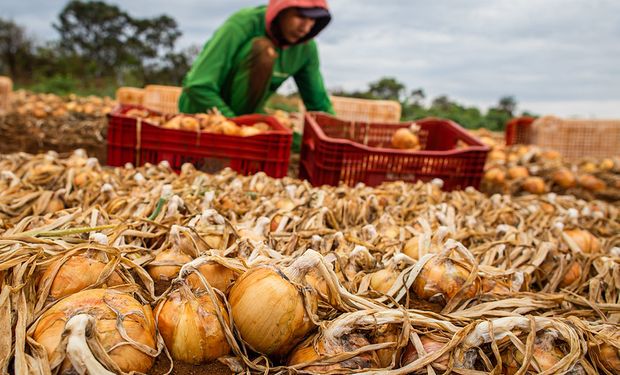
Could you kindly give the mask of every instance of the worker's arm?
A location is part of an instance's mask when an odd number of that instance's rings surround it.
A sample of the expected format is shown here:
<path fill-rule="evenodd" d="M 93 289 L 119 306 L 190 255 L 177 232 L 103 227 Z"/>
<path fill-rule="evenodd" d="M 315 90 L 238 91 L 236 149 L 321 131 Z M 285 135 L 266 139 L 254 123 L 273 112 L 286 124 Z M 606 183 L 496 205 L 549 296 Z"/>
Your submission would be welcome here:
<path fill-rule="evenodd" d="M 204 112 L 216 106 L 225 117 L 235 117 L 235 113 L 223 99 L 221 95 L 222 89 L 232 67 L 233 58 L 235 53 L 244 41 L 245 37 L 239 26 L 231 22 L 225 22 L 214 34 L 198 57 L 184 81 L 183 90 L 190 102 L 185 104 L 182 98 L 180 105 L 181 112 Z"/>
<path fill-rule="evenodd" d="M 294 76 L 297 86 L 305 106 L 308 111 L 320 111 L 335 114 L 328 94 L 325 88 L 322 76 L 320 72 L 320 68 L 318 52 L 315 41 L 308 42 L 309 54 L 307 63 Z"/>

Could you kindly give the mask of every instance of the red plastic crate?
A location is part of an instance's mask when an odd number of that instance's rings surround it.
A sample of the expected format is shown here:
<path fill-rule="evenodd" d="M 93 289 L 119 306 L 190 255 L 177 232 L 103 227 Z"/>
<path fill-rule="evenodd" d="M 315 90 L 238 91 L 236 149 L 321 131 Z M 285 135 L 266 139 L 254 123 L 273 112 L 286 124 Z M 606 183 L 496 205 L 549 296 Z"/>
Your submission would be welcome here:
<path fill-rule="evenodd" d="M 392 135 L 400 128 L 409 127 L 411 123 L 388 124 L 345 121 L 322 113 L 306 113 L 301 153 L 300 177 L 307 179 L 315 186 L 326 184 L 337 185 L 341 182 L 351 186 L 361 181 L 369 186 L 376 186 L 385 181 L 402 180 L 412 182 L 417 180 L 428 181 L 437 178 L 444 180 L 444 190 L 460 189 L 470 186 L 478 187 L 480 182 L 489 148 L 452 121 L 432 118 L 416 121 L 421 128 L 419 135 L 422 151 L 407 151 L 390 148 Z"/>
<path fill-rule="evenodd" d="M 184 163 L 192 163 L 200 170 L 210 173 L 214 173 L 228 166 L 240 174 L 250 174 L 263 171 L 270 176 L 279 178 L 287 175 L 292 137 L 292 131 L 279 123 L 274 117 L 263 115 L 247 115 L 229 119 L 240 125 L 251 125 L 258 122 L 264 122 L 270 125 L 272 130 L 255 136 L 243 137 L 171 129 L 167 129 L 124 115 L 127 111 L 136 106 L 121 106 L 108 115 L 108 165 L 121 166 L 129 162 L 138 165 L 149 163 L 156 164 L 164 160 L 168 161 L 174 170 L 179 171 Z M 148 112 L 160 115 L 152 110 Z"/>
<path fill-rule="evenodd" d="M 507 145 L 522 144 L 532 144 L 532 123 L 534 122 L 535 118 L 527 116 L 522 117 L 514 118 L 509 121 L 506 126 L 505 137 Z"/>

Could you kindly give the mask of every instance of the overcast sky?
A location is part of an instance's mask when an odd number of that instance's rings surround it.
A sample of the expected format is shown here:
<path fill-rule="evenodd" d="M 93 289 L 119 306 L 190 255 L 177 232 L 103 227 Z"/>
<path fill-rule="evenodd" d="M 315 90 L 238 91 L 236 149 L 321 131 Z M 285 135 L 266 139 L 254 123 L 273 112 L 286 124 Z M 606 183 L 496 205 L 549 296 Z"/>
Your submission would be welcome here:
<path fill-rule="evenodd" d="M 501 96 L 514 95 L 519 103 L 519 110 L 526 109 L 541 114 L 588 117 L 620 117 L 620 0 L 330 0 L 333 22 L 318 38 L 324 77 L 328 88 L 363 89 L 370 82 L 384 76 L 392 76 L 405 83 L 409 89 L 423 88 L 429 98 L 445 95 L 462 103 L 486 108 L 496 103 Z M 175 18 L 183 31 L 180 46 L 203 45 L 214 30 L 233 12 L 242 7 L 262 4 L 266 1 L 241 0 L 135 0 L 131 1 L 112 1 L 135 17 L 148 17 L 165 13 Z M 25 27 L 40 40 L 58 38 L 51 25 L 66 2 L 62 0 L 6 0 L 0 6 L 1 16 L 11 18 Z"/>

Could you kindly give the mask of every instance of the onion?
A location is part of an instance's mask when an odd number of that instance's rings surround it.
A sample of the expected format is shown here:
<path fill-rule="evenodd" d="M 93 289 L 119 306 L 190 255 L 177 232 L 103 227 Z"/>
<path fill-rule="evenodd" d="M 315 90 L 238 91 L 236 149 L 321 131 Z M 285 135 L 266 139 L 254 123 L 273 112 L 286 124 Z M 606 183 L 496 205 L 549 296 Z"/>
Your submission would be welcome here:
<path fill-rule="evenodd" d="M 601 244 L 598 238 L 591 234 L 589 231 L 581 229 L 574 229 L 572 230 L 565 230 L 564 233 L 566 235 L 578 246 L 580 250 L 586 253 L 596 253 L 600 252 L 601 248 Z"/>
<path fill-rule="evenodd" d="M 553 173 L 552 180 L 561 187 L 566 189 L 574 187 L 576 184 L 576 179 L 574 175 L 571 171 L 566 168 L 561 168 Z"/>
<path fill-rule="evenodd" d="M 466 280 L 470 278 L 471 272 L 463 265 L 445 256 L 435 256 L 426 263 L 412 285 L 413 290 L 418 297 L 424 300 L 431 301 L 438 297 L 443 297 L 444 301 L 448 301 L 454 297 L 464 285 Z M 478 278 L 464 290 L 462 295 L 465 299 L 474 297 L 478 292 L 480 288 L 480 282 Z"/>
<path fill-rule="evenodd" d="M 579 176 L 578 181 L 579 185 L 589 190 L 594 192 L 598 192 L 606 189 L 607 187 L 606 183 L 602 180 L 594 176 L 589 174 Z"/>
<path fill-rule="evenodd" d="M 306 363 L 321 362 L 324 358 L 355 350 L 371 344 L 362 334 L 356 333 L 351 333 L 338 337 L 333 337 L 329 332 L 328 328 L 324 334 L 317 337 L 315 345 L 313 339 L 307 340 L 294 349 L 289 357 L 288 364 L 290 366 L 298 365 Z M 322 373 L 335 370 L 335 371 L 352 370 L 368 368 L 375 368 L 379 366 L 379 360 L 375 353 L 371 351 L 365 352 L 351 358 L 333 364 L 313 365 L 300 367 L 304 372 L 317 373 Z"/>
<path fill-rule="evenodd" d="M 407 128 L 400 128 L 393 134 L 391 143 L 393 147 L 399 149 L 420 149 L 420 142 L 418 137 L 411 129 Z"/>
<path fill-rule="evenodd" d="M 607 370 L 612 373 L 620 374 L 620 349 L 617 344 L 620 342 L 620 332 L 617 328 L 617 326 L 607 326 L 599 333 L 607 338 L 605 341 L 597 345 L 593 346 L 591 344 L 591 351 L 605 368 Z M 614 342 L 617 345 L 613 345 Z"/>
<path fill-rule="evenodd" d="M 590 174 L 598 172 L 598 168 L 596 164 L 592 162 L 586 162 L 580 166 L 580 169 L 582 172 Z"/>
<path fill-rule="evenodd" d="M 530 193 L 535 194 L 541 194 L 545 193 L 546 189 L 546 186 L 544 180 L 540 177 L 534 177 L 530 176 L 525 179 L 522 186 L 524 190 Z"/>
<path fill-rule="evenodd" d="M 156 330 L 151 308 L 147 305 L 142 305 L 128 294 L 113 290 L 93 289 L 76 293 L 61 300 L 45 312 L 35 324 L 32 338 L 44 347 L 47 353 L 50 363 L 60 363 L 65 373 L 70 373 L 71 363 L 67 357 L 63 359 L 65 349 L 61 343 L 68 337 L 64 327 L 76 316 L 88 316 L 95 319 L 94 326 L 96 333 L 96 339 L 107 353 L 111 363 L 104 358 L 96 358 L 101 362 L 116 366 L 123 372 L 146 372 L 152 365 L 155 357 L 159 354 L 156 348 Z M 85 343 L 74 348 L 92 357 L 90 351 L 93 346 Z M 84 325 L 81 332 L 70 332 L 68 339 L 70 343 L 74 335 L 84 335 Z M 135 342 L 129 342 L 124 339 L 119 331 L 119 326 L 124 330 L 124 334 Z M 72 351 L 67 350 L 67 354 L 72 355 Z"/>
<path fill-rule="evenodd" d="M 258 266 L 247 271 L 234 284 L 229 295 L 229 300 L 235 324 L 242 338 L 246 342 L 256 351 L 269 355 L 284 355 L 294 346 L 301 341 L 314 326 L 312 319 L 308 314 L 314 314 L 317 307 L 317 296 L 311 288 L 305 288 L 303 293 L 299 286 L 303 281 L 310 268 L 315 265 L 310 264 L 308 258 L 304 255 L 297 259 L 291 266 L 284 268 L 279 268 L 275 266 Z"/>
<path fill-rule="evenodd" d="M 221 302 L 217 301 L 218 307 L 214 306 L 211 298 L 208 294 L 194 295 L 185 284 L 178 289 L 174 291 L 158 304 L 155 313 L 158 328 L 173 359 L 196 365 L 212 361 L 229 353 L 230 349 L 223 329 L 218 318 L 218 309 L 227 325 L 229 324 L 228 316 Z"/>
<path fill-rule="evenodd" d="M 420 340 L 425 351 L 427 355 L 434 353 L 442 349 L 447 343 L 440 342 L 433 339 L 428 336 L 420 336 Z M 413 344 L 409 342 L 402 354 L 400 361 L 401 367 L 403 367 L 417 360 L 419 357 L 418 353 Z M 446 353 L 433 362 L 433 366 L 437 366 L 439 369 L 443 369 L 447 368 L 449 361 L 449 353 Z"/>
<path fill-rule="evenodd" d="M 83 255 L 75 255 L 66 259 L 63 258 L 51 264 L 43 273 L 38 283 L 38 289 L 41 290 L 50 284 L 49 297 L 54 300 L 59 299 L 95 285 L 104 272 L 106 267 L 105 263 L 96 259 Z M 124 282 L 118 271 L 113 271 L 98 287 L 108 287 L 122 285 Z"/>
<path fill-rule="evenodd" d="M 552 160 L 559 160 L 561 159 L 561 155 L 558 151 L 552 150 L 544 150 L 543 152 L 542 150 L 541 156 L 543 159 Z"/>
<path fill-rule="evenodd" d="M 204 277 L 206 279 L 210 286 L 221 291 L 221 292 L 226 293 L 229 287 L 235 282 L 237 275 L 233 270 L 215 262 L 208 262 L 199 266 L 197 269 Z M 204 286 L 199 277 L 192 273 L 187 279 L 188 284 L 190 285 L 192 289 L 197 290 L 204 289 Z"/>
<path fill-rule="evenodd" d="M 569 286 L 581 278 L 582 273 L 582 269 L 581 265 L 577 261 L 573 261 L 565 271 L 561 281 L 560 280 L 559 288 L 564 288 Z M 541 264 L 541 268 L 543 272 L 547 275 L 552 276 L 556 270 L 556 266 L 558 261 L 552 257 Z"/>
<path fill-rule="evenodd" d="M 486 171 L 484 175 L 484 179 L 487 181 L 497 184 L 503 184 L 505 181 L 506 173 L 499 168 L 495 167 Z"/>
<path fill-rule="evenodd" d="M 529 172 L 526 167 L 520 166 L 514 166 L 508 169 L 508 175 L 510 179 L 518 179 L 525 178 L 529 176 Z"/>
<path fill-rule="evenodd" d="M 370 281 L 370 285 L 372 289 L 384 294 L 388 292 L 399 276 L 399 272 L 392 268 L 388 267 L 375 272 L 371 276 Z"/>
<path fill-rule="evenodd" d="M 181 227 L 173 225 L 170 231 L 170 239 L 172 243 L 171 247 L 168 249 L 160 251 L 155 257 L 153 261 L 146 266 L 147 271 L 154 281 L 169 281 L 175 278 L 178 274 L 182 265 L 193 260 L 190 256 L 184 253 L 180 250 L 181 242 L 181 237 L 180 233 Z"/>
<path fill-rule="evenodd" d="M 193 131 L 199 131 L 200 129 L 200 124 L 198 120 L 192 117 L 187 116 L 183 116 L 183 117 L 180 122 L 180 129 L 184 130 Z"/>
<path fill-rule="evenodd" d="M 491 151 L 490 151 L 487 158 L 490 161 L 505 161 L 506 159 L 506 154 L 504 151 L 496 149 L 495 149 Z"/>
<path fill-rule="evenodd" d="M 263 133 L 263 131 L 258 128 L 251 126 L 242 126 L 240 130 L 239 135 L 243 137 L 247 137 L 257 135 Z"/>
<path fill-rule="evenodd" d="M 613 160 L 608 158 L 604 158 L 600 163 L 600 169 L 604 171 L 608 171 L 613 169 L 615 168 L 615 164 Z"/>
<path fill-rule="evenodd" d="M 528 370 L 537 373 L 550 369 L 560 361 L 565 355 L 556 344 L 556 333 L 552 331 L 543 331 L 536 336 L 533 348 L 533 357 Z M 516 373 L 522 365 L 524 360 L 524 354 L 512 346 L 511 350 L 502 353 L 502 359 L 505 369 L 505 374 L 512 375 Z"/>

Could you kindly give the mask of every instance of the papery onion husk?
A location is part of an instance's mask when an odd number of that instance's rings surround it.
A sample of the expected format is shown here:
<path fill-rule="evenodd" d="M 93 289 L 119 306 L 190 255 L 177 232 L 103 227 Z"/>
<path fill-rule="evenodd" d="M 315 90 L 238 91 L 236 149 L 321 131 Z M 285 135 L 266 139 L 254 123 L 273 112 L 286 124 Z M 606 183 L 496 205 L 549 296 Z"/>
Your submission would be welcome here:
<path fill-rule="evenodd" d="M 592 353 L 604 367 L 607 370 L 612 373 L 616 374 L 620 373 L 620 330 L 618 330 L 617 326 L 610 326 L 603 329 L 600 334 L 607 336 L 607 341 L 594 345 L 590 345 L 590 350 Z M 611 343 L 617 344 L 615 346 Z"/>
<path fill-rule="evenodd" d="M 602 180 L 594 176 L 589 174 L 584 174 L 586 175 L 581 175 L 578 179 L 578 184 L 586 189 L 594 192 L 598 192 L 606 189 L 607 187 L 606 183 Z"/>
<path fill-rule="evenodd" d="M 288 365 L 292 366 L 306 363 L 319 362 L 331 356 L 348 352 L 354 351 L 370 344 L 368 340 L 364 335 L 354 332 L 342 336 L 336 339 L 329 339 L 319 335 L 316 339 L 316 344 L 313 339 L 306 340 L 293 350 L 289 356 Z M 305 366 L 301 370 L 313 373 L 323 373 L 329 371 L 356 370 L 368 368 L 376 368 L 380 367 L 379 359 L 374 351 L 368 351 L 337 363 L 329 364 L 320 364 Z"/>
<path fill-rule="evenodd" d="M 444 300 L 447 301 L 454 297 L 464 285 L 467 279 L 470 277 L 471 271 L 461 264 L 449 258 L 441 256 L 436 256 L 426 263 L 412 285 L 412 289 L 419 298 L 430 301 L 439 296 L 443 296 Z M 480 288 L 480 282 L 478 278 L 464 290 L 462 296 L 466 299 L 474 297 L 478 292 Z"/>
<path fill-rule="evenodd" d="M 530 175 L 528 169 L 522 166 L 515 166 L 508 169 L 508 175 L 510 179 L 517 179 L 526 178 Z"/>
<path fill-rule="evenodd" d="M 529 371 L 546 371 L 558 363 L 566 355 L 558 346 L 556 342 L 556 335 L 551 332 L 544 332 L 538 333 L 534 343 L 533 352 L 533 357 L 529 367 Z M 513 375 L 519 370 L 523 363 L 525 357 L 523 353 L 511 346 L 508 350 L 502 353 L 502 360 L 504 364 L 505 373 L 509 375 Z"/>
<path fill-rule="evenodd" d="M 546 192 L 546 186 L 544 181 L 541 177 L 533 176 L 528 176 L 524 181 L 522 185 L 523 189 L 528 192 L 534 194 L 542 194 Z"/>
<path fill-rule="evenodd" d="M 561 187 L 566 189 L 574 187 L 576 184 L 576 178 L 572 172 L 566 168 L 561 168 L 552 174 L 552 180 Z"/>
<path fill-rule="evenodd" d="M 44 346 L 51 364 L 59 360 L 59 356 L 65 355 L 59 347 L 67 321 L 72 317 L 79 314 L 85 314 L 95 318 L 97 337 L 113 362 L 124 372 L 146 372 L 152 365 L 157 354 L 155 321 L 150 306 L 141 304 L 130 295 L 118 291 L 106 289 L 93 289 L 79 292 L 63 299 L 46 311 L 35 324 L 31 337 L 40 344 Z M 123 316 L 121 324 L 127 334 L 131 339 L 144 346 L 143 350 L 138 349 L 135 345 L 129 344 L 121 335 L 117 327 L 118 321 L 117 313 Z M 62 365 L 64 369 L 70 368 L 71 364 L 66 357 Z M 153 353 L 144 353 L 147 349 Z"/>
<path fill-rule="evenodd" d="M 229 300 L 235 324 L 241 335 L 242 339 L 250 345 L 256 351 L 269 355 L 284 355 L 308 334 L 307 333 L 315 326 L 306 309 L 306 304 L 313 315 L 316 311 L 317 305 L 317 297 L 314 291 L 309 286 L 304 294 L 300 289 L 300 282 L 304 279 L 305 274 L 287 276 L 287 271 L 294 265 L 283 270 L 269 266 L 259 266 L 246 271 L 235 283 L 229 292 Z"/>
<path fill-rule="evenodd" d="M 593 235 L 588 231 L 584 229 L 573 229 L 571 230 L 565 230 L 564 233 L 572 239 L 584 253 L 596 253 L 600 252 L 601 248 L 601 244 L 598 238 Z"/>
<path fill-rule="evenodd" d="M 234 283 L 237 278 L 237 274 L 233 270 L 215 262 L 209 262 L 199 266 L 197 269 L 206 279 L 210 286 L 223 292 L 226 293 L 231 285 Z M 194 274 L 188 276 L 187 281 L 191 288 L 195 290 L 200 290 L 205 288 L 198 276 Z"/>
<path fill-rule="evenodd" d="M 371 274 L 370 285 L 372 289 L 384 294 L 388 292 L 399 276 L 399 272 L 392 268 L 388 267 L 382 269 Z"/>
<path fill-rule="evenodd" d="M 157 321 L 157 326 L 173 359 L 196 365 L 212 361 L 230 352 L 230 347 L 218 318 L 218 307 L 226 324 L 229 323 L 228 316 L 221 302 L 217 301 L 218 306 L 214 306 L 210 296 L 206 292 L 195 296 L 189 289 L 185 284 L 180 289 L 172 292 L 156 306 L 155 314 Z"/>
<path fill-rule="evenodd" d="M 442 349 L 447 343 L 438 341 L 428 336 L 420 336 L 420 340 L 425 351 L 427 355 L 434 353 Z M 418 353 L 413 344 L 410 341 L 402 353 L 400 360 L 401 368 L 417 360 L 419 357 Z M 449 361 L 449 355 L 450 354 L 446 353 L 433 362 L 433 366 L 435 366 L 441 369 L 446 369 L 448 365 Z"/>
<path fill-rule="evenodd" d="M 51 287 L 49 291 L 49 298 L 54 299 L 58 299 L 70 295 L 94 285 L 104 271 L 106 264 L 96 259 L 83 255 L 74 255 L 65 260 L 61 259 L 50 265 L 42 274 L 37 286 L 40 291 L 46 283 L 51 283 Z M 125 284 L 117 270 L 110 275 L 100 287 L 110 287 Z"/>
<path fill-rule="evenodd" d="M 170 249 L 159 252 L 155 257 L 152 263 L 146 266 L 147 271 L 154 281 L 169 281 L 177 277 L 182 265 L 193 260 L 190 256 L 171 247 Z"/>

